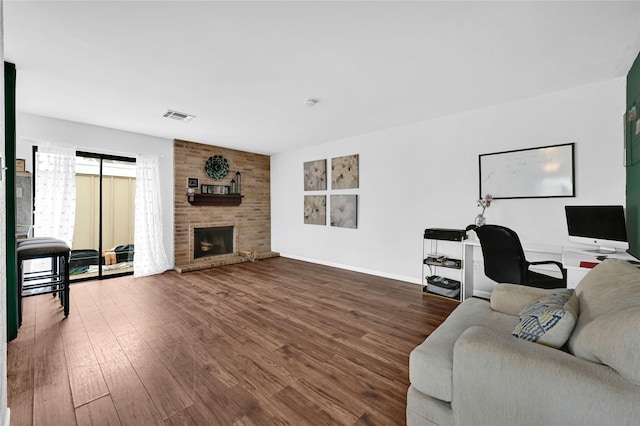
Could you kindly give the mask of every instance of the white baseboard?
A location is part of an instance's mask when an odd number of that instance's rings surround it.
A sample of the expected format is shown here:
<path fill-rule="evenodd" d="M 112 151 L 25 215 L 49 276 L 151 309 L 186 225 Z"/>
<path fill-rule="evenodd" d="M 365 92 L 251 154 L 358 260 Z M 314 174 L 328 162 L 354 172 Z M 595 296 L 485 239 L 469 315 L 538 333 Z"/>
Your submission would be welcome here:
<path fill-rule="evenodd" d="M 358 272 L 381 277 L 391 279 L 422 285 L 421 280 L 417 280 L 413 277 L 386 273 L 378 271 L 362 268 L 360 268 L 333 262 L 328 262 L 299 256 L 280 253 L 280 257 L 290 258 L 296 260 L 304 261 L 317 264 Z"/>
<path fill-rule="evenodd" d="M 6 412 L 5 421 L 4 425 L 6 426 L 10 426 L 10 409 L 11 408 L 7 407 Z"/>

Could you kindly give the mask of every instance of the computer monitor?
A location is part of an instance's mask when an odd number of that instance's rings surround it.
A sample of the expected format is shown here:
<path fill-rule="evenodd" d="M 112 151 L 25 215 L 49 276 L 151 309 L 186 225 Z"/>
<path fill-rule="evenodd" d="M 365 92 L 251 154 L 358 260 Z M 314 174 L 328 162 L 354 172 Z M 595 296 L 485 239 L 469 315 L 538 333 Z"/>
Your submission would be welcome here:
<path fill-rule="evenodd" d="M 596 245 L 597 249 L 588 251 L 600 253 L 612 253 L 617 250 L 621 251 L 629 248 L 626 229 L 624 210 L 622 206 L 618 205 L 598 205 L 594 206 L 565 206 L 566 217 L 569 237 L 569 241 L 583 244 Z"/>

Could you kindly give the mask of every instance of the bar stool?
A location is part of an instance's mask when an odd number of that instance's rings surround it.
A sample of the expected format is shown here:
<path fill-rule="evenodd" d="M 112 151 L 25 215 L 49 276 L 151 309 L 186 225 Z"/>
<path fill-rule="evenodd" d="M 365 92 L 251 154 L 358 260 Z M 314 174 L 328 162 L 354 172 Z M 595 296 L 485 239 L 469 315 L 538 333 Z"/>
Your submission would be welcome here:
<path fill-rule="evenodd" d="M 32 296 L 51 293 L 60 297 L 60 302 L 64 309 L 64 316 L 67 317 L 69 313 L 69 266 L 70 248 L 64 241 L 47 237 L 39 237 L 30 239 L 19 241 L 17 247 L 18 279 L 18 295 L 19 299 L 18 308 L 19 326 L 22 321 L 22 298 Z M 23 262 L 29 260 L 51 258 L 51 267 L 47 270 L 23 273 Z"/>

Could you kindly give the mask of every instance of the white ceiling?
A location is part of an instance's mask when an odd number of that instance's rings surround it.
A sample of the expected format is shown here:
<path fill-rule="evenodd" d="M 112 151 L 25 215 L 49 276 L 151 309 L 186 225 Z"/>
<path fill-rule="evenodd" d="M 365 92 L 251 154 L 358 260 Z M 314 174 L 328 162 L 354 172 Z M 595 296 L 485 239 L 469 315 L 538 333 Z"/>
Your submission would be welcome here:
<path fill-rule="evenodd" d="M 640 49 L 640 1 L 577 2 L 415 2 L 381 1 L 313 2 L 125 1 L 4 1 L 5 58 L 18 66 L 17 103 L 18 111 L 169 138 L 177 138 L 261 153 L 271 154 L 450 114 L 625 76 Z M 169 108 L 198 116 L 187 124 L 161 117 Z M 320 102 L 312 108 L 302 105 L 305 98 L 317 98 Z"/>

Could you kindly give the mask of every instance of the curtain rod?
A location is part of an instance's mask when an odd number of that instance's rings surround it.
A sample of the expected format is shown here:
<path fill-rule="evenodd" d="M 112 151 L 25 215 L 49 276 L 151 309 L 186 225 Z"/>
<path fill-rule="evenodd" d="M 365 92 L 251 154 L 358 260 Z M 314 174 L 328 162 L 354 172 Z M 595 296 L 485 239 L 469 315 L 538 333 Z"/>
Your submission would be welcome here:
<path fill-rule="evenodd" d="M 95 147 L 86 147 L 49 141 L 50 140 L 40 140 L 32 138 L 20 137 L 18 138 L 24 141 L 29 142 L 34 145 L 37 145 L 45 143 L 55 145 L 62 145 L 73 146 L 78 151 L 94 152 L 100 154 L 113 155 L 115 156 L 128 157 L 140 155 L 147 155 L 150 153 L 132 152 L 125 152 L 106 150 L 101 149 L 97 152 Z M 165 158 L 165 155 L 158 155 L 159 158 Z"/>

